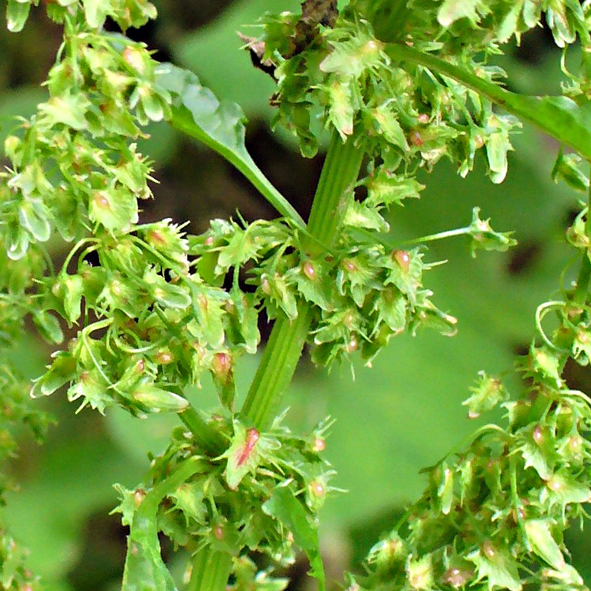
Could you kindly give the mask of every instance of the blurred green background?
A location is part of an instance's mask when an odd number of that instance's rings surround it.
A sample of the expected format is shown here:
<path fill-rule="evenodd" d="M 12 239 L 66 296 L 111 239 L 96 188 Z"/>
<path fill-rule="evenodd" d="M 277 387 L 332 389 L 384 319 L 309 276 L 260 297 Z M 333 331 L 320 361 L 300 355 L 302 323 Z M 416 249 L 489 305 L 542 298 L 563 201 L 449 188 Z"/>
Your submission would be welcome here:
<path fill-rule="evenodd" d="M 429 272 L 425 278 L 438 306 L 459 318 L 459 334 L 451 339 L 427 332 L 395 338 L 370 369 L 356 365 L 354 381 L 349 366 L 334 367 L 331 373 L 316 371 L 304 360 L 288 396 L 290 425 L 304 431 L 329 414 L 336 419 L 326 450 L 338 473 L 333 485 L 349 490 L 329 500 L 323 512 L 322 542 L 329 573 L 338 580 L 344 568 L 354 568 L 369 546 L 392 525 L 397 512 L 422 491 L 420 469 L 436 461 L 478 426 L 461 405 L 479 370 L 506 376 L 514 396 L 519 394 L 520 385 L 510 373 L 515 355 L 524 351 L 533 335 L 535 308 L 556 290 L 571 253 L 564 244 L 564 231 L 576 208 L 578 196 L 548 179 L 557 146 L 527 126 L 514 140 L 516 151 L 510 155 L 510 173 L 505 183 L 494 187 L 485 176 L 482 165 L 464 181 L 444 162 L 422 181 L 428 186 L 422 199 L 392 212 L 392 240 L 403 240 L 469 224 L 473 207 L 479 205 L 498 231 L 514 230 L 520 246 L 507 253 L 484 253 L 472 260 L 462 239 L 434 244 L 426 256 L 427 261 L 448 261 Z M 109 512 L 117 504 L 112 484 L 137 485 L 148 466 L 146 453 L 161 451 L 176 418 L 155 416 L 140 422 L 119 411 L 108 411 L 106 418 L 85 409 L 75 416 L 75 408 L 60 394 L 39 402 L 59 419 L 42 448 L 25 439 L 12 469 L 22 488 L 10 497 L 4 516 L 21 541 L 30 548 L 30 567 L 44 578 L 48 591 L 116 590 L 122 566 L 126 532 Z M 235 31 L 257 34 L 243 24 L 254 23 L 264 11 L 298 10 L 298 0 L 202 0 L 192 3 L 157 1 L 161 19 L 132 35 L 157 50 L 156 57 L 193 69 L 219 96 L 241 103 L 248 117 L 248 147 L 260 166 L 303 215 L 307 215 L 323 156 L 308 161 L 301 158 L 287 134 L 270 132 L 272 80 L 252 67 Z M 155 201 L 146 205 L 143 220 L 171 217 L 180 223 L 190 219 L 190 232 L 203 231 L 212 217 L 228 217 L 238 210 L 247 220 L 273 216 L 273 211 L 247 182 L 216 155 L 184 139 L 165 126 L 155 126 L 141 148 L 155 161 Z M 40 87 L 60 42 L 61 29 L 49 22 L 40 8 L 20 35 L 0 30 L 0 141 L 13 126 L 13 116 L 31 114 L 45 93 Z M 559 56 L 541 28 L 498 61 L 508 71 L 511 88 L 530 93 L 557 93 L 560 82 Z M 32 377 L 39 375 L 51 351 L 30 336 L 12 352 L 22 369 Z M 591 542 L 578 533 L 573 555 L 591 582 L 591 567 L 585 565 Z M 256 360 L 243 359 L 239 374 L 243 393 L 256 367 Z M 208 386 L 190 396 L 204 409 L 216 400 Z M 305 566 L 295 565 L 291 589 L 305 589 Z M 588 376 L 579 373 L 572 378 L 578 387 L 588 391 Z M 55 257 L 64 256 L 56 245 Z"/>

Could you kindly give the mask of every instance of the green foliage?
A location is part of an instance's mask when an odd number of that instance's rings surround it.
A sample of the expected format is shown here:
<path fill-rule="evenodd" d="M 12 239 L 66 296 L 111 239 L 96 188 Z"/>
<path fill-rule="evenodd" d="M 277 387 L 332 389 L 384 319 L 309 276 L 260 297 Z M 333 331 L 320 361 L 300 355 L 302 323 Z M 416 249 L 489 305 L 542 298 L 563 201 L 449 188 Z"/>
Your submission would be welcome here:
<path fill-rule="evenodd" d="M 33 397 L 50 395 L 66 385 L 68 399 L 104 412 L 116 404 L 138 417 L 167 411 L 181 420 L 163 453 L 152 456 L 150 468 L 139 487 L 118 486 L 123 524 L 130 527 L 123 590 L 178 589 L 161 555 L 160 531 L 191 557 L 185 580 L 189 590 L 224 590 L 234 569 L 233 589 L 284 589 L 285 581 L 257 571 L 246 554 L 257 551 L 279 566 L 293 562 L 296 545 L 306 553 L 321 591 L 326 585 L 317 532 L 317 515 L 331 489 L 332 469 L 322 457 L 326 422 L 305 437 L 295 435 L 274 414 L 306 343 L 316 366 L 359 355 L 369 365 L 392 337 L 428 326 L 452 335 L 457 321 L 434 305 L 422 275 L 432 267 L 423 245 L 438 238 L 467 235 L 472 257 L 477 249 L 505 251 L 516 244 L 510 233 L 496 232 L 475 206 L 470 226 L 410 240 L 418 248 L 408 249 L 386 237 L 388 207 L 418 196 L 423 187 L 416 177 L 447 157 L 463 178 L 474 168 L 477 151 L 483 150 L 489 177 L 496 184 L 506 179 L 511 134 L 525 118 L 580 154 L 559 154 L 551 177 L 584 192 L 590 185 L 579 164 L 591 155 L 589 132 L 589 4 L 571 1 L 353 0 L 337 11 L 337 2 L 306 0 L 301 13 L 264 14 L 258 39 L 247 40 L 254 57 L 277 79 L 274 122 L 295 135 L 304 156 L 314 156 L 328 133 L 332 139 L 307 225 L 260 171 L 244 146 L 244 116 L 237 104 L 221 101 L 190 72 L 169 64 L 158 64 L 144 45 L 102 29 L 108 17 L 124 32 L 157 16 L 154 6 L 144 0 L 60 0 L 46 3 L 49 17 L 63 26 L 64 40 L 47 80 L 48 99 L 3 142 L 10 165 L 0 176 L 0 342 L 7 347 L 30 317 L 45 341 L 60 346 L 67 330 L 74 333 L 30 389 Z M 526 393 L 510 403 L 504 383 L 483 373 L 466 402 L 472 419 L 502 403 L 506 426 L 484 425 L 460 450 L 427 469 L 427 490 L 389 534 L 370 550 L 365 577 L 349 576 L 349 589 L 448 590 L 468 586 L 516 591 L 532 584 L 557 589 L 584 588 L 583 580 L 570 563 L 563 536 L 573 520 L 581 520 L 591 493 L 589 439 L 591 416 L 587 398 L 567 384 L 563 372 L 568 360 L 586 367 L 591 359 L 590 259 L 588 209 L 584 207 L 566 236 L 582 262 L 578 278 L 550 302 L 539 307 L 536 320 L 539 336 L 519 365 Z M 140 224 L 141 201 L 150 198 L 151 163 L 137 150 L 147 125 L 164 121 L 213 149 L 244 174 L 283 217 L 273 221 L 214 220 L 205 233 L 192 237 L 170 219 Z M 580 71 L 569 72 L 562 97 L 530 97 L 503 90 L 504 71 L 490 62 L 504 43 L 537 26 L 544 17 L 559 48 L 578 42 L 583 46 Z M 5 457 L 14 452 L 13 423 L 28 423 L 36 436 L 42 436 L 48 420 L 29 409 L 17 374 L 7 364 L 0 375 L 3 400 L 0 450 Z M 237 411 L 236 364 L 260 348 L 258 321 L 262 312 L 276 323 L 243 406 Z M 0 578 L 6 589 L 31 588 L 30 577 L 10 536 L 2 536 Z M 212 412 L 198 411 L 201 400 L 190 392 L 208 374 L 217 388 L 219 406 Z M 7 0 L 7 22 L 10 31 L 21 31 L 34 1 Z M 73 246 L 55 271 L 47 246 L 55 235 Z M 547 335 L 542 322 L 551 311 L 557 326 Z"/>

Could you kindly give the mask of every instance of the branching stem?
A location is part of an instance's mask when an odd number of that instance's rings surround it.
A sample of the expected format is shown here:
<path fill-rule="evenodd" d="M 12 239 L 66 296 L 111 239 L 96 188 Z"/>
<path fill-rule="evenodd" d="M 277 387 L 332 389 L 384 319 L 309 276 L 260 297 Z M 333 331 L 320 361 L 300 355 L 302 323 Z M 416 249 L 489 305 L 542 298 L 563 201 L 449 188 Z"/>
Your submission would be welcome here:
<path fill-rule="evenodd" d="M 265 429 L 272 412 L 291 380 L 302 352 L 310 324 L 310 309 L 307 303 L 301 303 L 298 310 L 298 317 L 291 322 L 284 314 L 277 319 L 251 387 L 242 410 L 243 419 L 258 429 Z M 319 248 L 319 242 L 330 248 L 338 236 L 345 218 L 347 206 L 360 170 L 363 151 L 350 139 L 344 143 L 335 131 L 324 165 L 314 200 L 307 228 L 311 238 L 304 237 L 303 245 L 307 255 L 313 259 L 324 254 Z"/>

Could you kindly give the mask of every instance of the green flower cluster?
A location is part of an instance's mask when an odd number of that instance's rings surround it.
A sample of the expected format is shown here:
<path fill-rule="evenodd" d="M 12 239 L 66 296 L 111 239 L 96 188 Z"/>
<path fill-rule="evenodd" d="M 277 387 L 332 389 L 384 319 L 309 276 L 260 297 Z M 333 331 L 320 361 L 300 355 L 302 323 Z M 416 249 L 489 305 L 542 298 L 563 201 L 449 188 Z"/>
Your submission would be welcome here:
<path fill-rule="evenodd" d="M 123 522 L 131 527 L 123 589 L 176 589 L 160 555 L 159 530 L 190 553 L 197 571 L 204 551 L 217 553 L 221 589 L 234 561 L 236 589 L 281 590 L 286 584 L 256 570 L 245 554 L 254 549 L 283 564 L 292 560 L 294 542 L 308 554 L 314 575 L 325 588 L 315 518 L 330 488 L 331 469 L 322 458 L 324 424 L 308 438 L 294 436 L 277 420 L 266 430 L 267 411 L 292 374 L 276 371 L 265 357 L 240 415 L 234 412 L 234 367 L 239 355 L 258 351 L 260 312 L 278 321 L 282 345 L 299 345 L 274 361 L 290 370 L 306 341 L 316 364 L 327 365 L 358 350 L 369 363 L 393 335 L 428 324 L 452 334 L 456 320 L 434 307 L 422 276 L 429 267 L 420 251 L 389 246 L 379 233 L 389 231 L 382 210 L 420 193 L 415 173 L 448 156 L 463 176 L 472 169 L 477 151 L 484 147 L 492 181 L 504 180 L 513 117 L 499 115 L 478 91 L 420 64 L 445 64 L 491 84 L 504 73 L 486 63 L 501 43 L 519 36 L 545 16 L 560 47 L 580 39 L 587 48 L 589 2 L 477 0 L 353 1 L 337 16 L 335 2 L 304 2 L 302 17 L 287 13 L 264 17 L 261 60 L 277 78 L 277 120 L 295 133 L 306 156 L 315 154 L 326 127 L 334 137 L 308 226 L 256 168 L 245 148 L 241 110 L 218 101 L 193 75 L 171 65 L 159 68 L 143 45 L 101 31 L 107 17 L 124 29 L 142 24 L 156 12 L 147 0 L 58 0 L 46 3 L 49 16 L 64 24 L 65 39 L 47 82 L 49 97 L 4 145 L 11 168 L 0 174 L 0 345 L 10 344 L 28 313 L 48 342 L 63 343 L 63 325 L 79 330 L 32 388 L 33 395 L 47 395 L 69 383 L 68 398 L 103 411 L 116 402 L 138 416 L 161 411 L 176 411 L 186 426 L 175 431 L 168 449 L 154 460 L 143 485 L 133 490 L 121 489 Z M 502 383 L 483 374 L 467 403 L 472 418 L 502 402 L 507 410 L 508 428 L 489 426 L 479 431 L 465 451 L 430 468 L 428 488 L 397 529 L 370 551 L 368 577 L 358 583 L 351 577 L 351 589 L 449 590 L 469 586 L 517 591 L 533 583 L 549 588 L 581 588 L 581 578 L 567 562 L 562 533 L 591 497 L 589 437 L 591 410 L 584 396 L 567 388 L 561 376 L 567 357 L 587 365 L 591 359 L 591 309 L 588 304 L 589 226 L 583 211 L 569 232 L 568 240 L 583 252 L 584 266 L 576 290 L 538 310 L 542 346 L 533 345 L 522 367 L 529 384 L 528 398 L 509 404 Z M 139 200 L 150 198 L 150 164 L 135 148 L 146 124 L 164 120 L 207 144 L 239 168 L 288 219 L 247 225 L 216 219 L 202 236 L 187 236 L 171 220 L 139 225 Z M 0 419 L 0 453 L 11 454 L 14 445 L 3 421 L 16 417 L 42 432 L 45 422 L 23 407 L 23 387 L 8 369 L 0 378 L 7 401 Z M 471 249 L 505 250 L 515 243 L 509 234 L 496 233 L 475 207 L 471 225 L 438 236 L 468 235 Z M 209 372 L 217 386 L 223 414 L 203 418 L 190 404 L 185 391 Z M 26 577 L 7 536 L 0 549 L 0 580 L 10 591 Z M 575 156 L 560 154 L 553 174 L 581 190 L 589 185 Z M 57 274 L 44 246 L 56 232 L 73 246 Z M 8 0 L 8 28 L 20 30 L 34 1 Z M 538 104 L 538 117 L 567 113 L 574 102 Z M 542 329 L 547 312 L 557 312 L 560 328 L 549 338 Z M 353 187 L 365 154 L 368 173 Z M 208 585 L 217 571 L 205 564 L 202 569 Z M 573 76 L 572 95 L 586 90 Z M 585 127 L 576 119 L 575 135 Z"/>
<path fill-rule="evenodd" d="M 489 55 L 499 52 L 499 46 L 514 38 L 518 43 L 523 34 L 539 25 L 544 20 L 548 25 L 558 46 L 563 47 L 576 42 L 578 37 L 585 45 L 589 39 L 589 29 L 587 22 L 589 11 L 589 4 L 562 0 L 516 0 L 510 2 L 506 0 L 413 0 L 402 2 L 395 0 L 354 0 L 353 4 L 362 16 L 375 24 L 385 41 L 392 41 L 394 36 L 398 39 L 406 40 L 441 53 L 470 59 L 481 52 Z M 399 18 L 401 10 L 405 12 L 406 23 L 403 33 L 388 28 L 395 18 Z"/>
<path fill-rule="evenodd" d="M 213 416 L 217 428 L 227 441 L 228 449 L 217 458 L 202 458 L 191 436 L 179 429 L 175 431 L 169 448 L 160 456 L 153 458 L 151 469 L 144 484 L 132 491 L 118 486 L 122 501 L 118 509 L 123 515 L 123 523 L 131 527 L 131 540 L 136 534 L 136 517 L 155 489 L 167 485 L 167 478 L 192 463 L 196 465 L 191 476 L 178 486 L 168 488 L 157 510 L 158 529 L 167 535 L 177 547 L 184 547 L 191 553 L 207 548 L 245 560 L 249 550 L 263 553 L 276 563 L 287 565 L 295 560 L 294 541 L 308 553 L 314 571 L 321 565 L 319 555 L 310 545 L 300 541 L 305 536 L 316 537 L 316 514 L 333 489 L 328 483 L 334 472 L 320 456 L 325 447 L 325 434 L 331 423 L 322 423 L 306 438 L 293 436 L 281 423 L 283 417 L 278 417 L 267 431 L 261 432 L 253 428 L 247 428 L 237 420 L 231 421 Z M 142 568 L 133 560 L 133 542 L 130 547 L 126 568 L 130 577 L 133 569 Z M 258 578 L 264 577 L 270 589 L 283 588 L 284 582 L 279 583 L 259 573 Z M 242 564 L 242 578 L 253 571 Z"/>
<path fill-rule="evenodd" d="M 255 285 L 254 300 L 256 306 L 264 308 L 271 319 L 281 313 L 293 320 L 298 316 L 301 302 L 308 302 L 312 307 L 312 318 L 309 332 L 312 360 L 319 365 L 328 365 L 343 356 L 348 356 L 359 350 L 364 359 L 371 361 L 392 336 L 406 330 L 413 332 L 420 326 L 432 325 L 448 335 L 455 331 L 455 319 L 437 309 L 430 300 L 431 292 L 422 287 L 422 274 L 428 268 L 418 251 L 391 250 L 369 238 L 366 243 L 355 235 L 355 228 L 362 228 L 376 219 L 369 216 L 376 211 L 368 206 L 352 202 L 346 218 L 347 227 L 336 245 L 320 256 L 309 255 L 303 244 L 307 236 L 282 223 L 258 221 L 243 228 L 235 223 L 219 220 L 213 222 L 210 230 L 201 236 L 190 238 L 190 253 L 200 257 L 198 265 L 208 266 L 214 283 L 221 283 L 229 273 L 233 274 L 236 289 L 240 268 L 251 264 L 251 270 L 247 272 L 246 282 Z"/>
<path fill-rule="evenodd" d="M 591 405 L 583 393 L 569 388 L 561 374 L 568 358 L 587 366 L 591 358 L 590 308 L 588 303 L 587 284 L 582 282 L 574 293 L 566 294 L 564 299 L 539 306 L 538 322 L 542 344 L 533 344 L 519 367 L 529 387 L 525 397 L 507 403 L 508 395 L 500 381 L 482 374 L 466 403 L 471 419 L 501 403 L 506 409 L 507 427 L 488 425 L 478 430 L 469 446 L 454 457 L 447 457 L 427 471 L 428 485 L 421 499 L 409 507 L 405 516 L 395 529 L 372 549 L 368 557 L 369 575 L 365 580 L 351 581 L 351 589 L 393 590 L 408 589 L 419 591 L 430 589 L 450 590 L 468 587 L 517 591 L 530 586 L 548 589 L 586 589 L 581 577 L 569 562 L 563 534 L 573 521 L 582 520 L 586 515 L 584 506 L 591 500 Z M 542 319 L 550 311 L 555 312 L 558 324 L 551 337 L 543 332 Z M 588 265 L 588 245 L 576 245 L 583 251 L 584 265 Z M 580 218 L 569 232 L 572 237 L 580 223 Z"/>
<path fill-rule="evenodd" d="M 87 246 L 78 255 L 77 273 L 68 273 L 67 268 L 78 249 L 73 249 L 60 274 L 44 281 L 45 291 L 44 309 L 58 312 L 70 325 L 84 319 L 84 327 L 64 351 L 56 353 L 51 368 L 34 384 L 33 394 L 49 395 L 67 382 L 72 382 L 67 394 L 71 400 L 79 399 L 102 411 L 115 401 L 137 414 L 169 410 L 180 411 L 188 406 L 181 393 L 189 385 L 196 385 L 205 369 L 210 368 L 226 395 L 223 401 L 230 407 L 233 396 L 226 387 L 233 387 L 233 357 L 241 350 L 255 351 L 258 343 L 257 314 L 248 297 L 236 291 L 230 294 L 221 288 L 205 284 L 199 275 L 190 272 L 187 241 L 176 226 L 166 220 L 158 223 L 135 226 L 134 232 L 123 236 L 83 240 L 79 246 Z M 96 250 L 100 265 L 92 266 L 86 258 Z"/>
<path fill-rule="evenodd" d="M 17 261 L 27 253 L 29 243 L 46 242 L 55 227 L 67 242 L 78 238 L 92 228 L 99 234 L 117 235 L 127 233 L 138 218 L 138 200 L 152 196 L 147 184 L 151 168 L 131 142 L 142 135 L 140 125 L 162 120 L 168 112 L 169 97 L 154 90 L 154 63 L 145 47 L 121 37 L 111 37 L 86 30 L 86 26 L 73 19 L 61 51 L 61 58 L 50 72 L 47 85 L 51 96 L 48 101 L 40 105 L 37 115 L 23 125 L 23 138 L 11 134 L 5 141 L 5 151 L 12 164 L 12 171 L 2 174 L 10 191 L 3 191 L 1 204 L 3 237 L 7 244 L 9 257 Z"/>
<path fill-rule="evenodd" d="M 508 133 L 519 124 L 513 117 L 494 112 L 490 102 L 474 92 L 421 66 L 399 63 L 388 54 L 389 44 L 379 39 L 363 12 L 371 9 L 354 2 L 343 11 L 333 28 L 325 28 L 307 48 L 291 56 L 288 40 L 294 37 L 298 22 L 297 16 L 288 13 L 263 17 L 264 60 L 276 65 L 277 90 L 274 100 L 279 108 L 274 122 L 283 124 L 298 137 L 303 155 L 311 156 L 316 153 L 322 129 L 313 122 L 317 116 L 328 127 L 338 130 L 342 137 L 354 136 L 389 174 L 397 171 L 411 178 L 418 167 L 430 168 L 444 156 L 450 158 L 464 177 L 472 169 L 476 153 L 482 146 L 486 148 L 490 176 L 494 182 L 502 182 L 507 170 L 507 151 L 511 149 Z M 442 46 L 428 34 L 430 23 L 414 22 L 408 40 L 405 31 L 393 30 L 390 41 L 402 39 L 423 51 L 434 52 Z M 504 74 L 498 68 L 469 62 L 470 67 L 477 70 L 479 77 L 492 80 Z M 412 11 L 415 20 L 422 18 L 423 12 Z M 421 35 L 432 38 L 429 43 L 421 42 Z"/>
<path fill-rule="evenodd" d="M 59 23 L 66 22 L 69 18 L 81 15 L 90 28 L 99 29 L 103 26 L 108 16 L 112 19 L 124 30 L 132 27 L 136 28 L 145 24 L 148 20 L 156 18 L 157 13 L 154 5 L 147 0 L 43 0 L 46 5 L 48 16 L 53 20 Z M 6 13 L 8 29 L 13 32 L 21 31 L 27 20 L 31 7 L 39 5 L 39 0 L 7 0 Z"/>

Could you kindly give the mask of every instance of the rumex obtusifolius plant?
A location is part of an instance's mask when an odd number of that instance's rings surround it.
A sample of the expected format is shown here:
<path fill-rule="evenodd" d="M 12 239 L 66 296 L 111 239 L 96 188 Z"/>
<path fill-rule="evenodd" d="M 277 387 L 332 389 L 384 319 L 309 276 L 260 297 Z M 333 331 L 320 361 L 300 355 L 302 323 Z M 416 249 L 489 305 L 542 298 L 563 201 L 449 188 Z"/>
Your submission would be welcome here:
<path fill-rule="evenodd" d="M 104 412 L 118 404 L 140 418 L 154 412 L 177 412 L 180 422 L 165 452 L 153 459 L 143 482 L 131 491 L 120 486 L 122 522 L 130 528 L 123 590 L 178 588 L 160 556 L 159 531 L 191 557 L 183 584 L 190 590 L 223 590 L 233 572 L 231 588 L 281 590 L 288 582 L 257 569 L 248 552 L 257 550 L 278 565 L 292 562 L 296 546 L 308 554 L 312 574 L 325 586 L 317 532 L 317 512 L 330 492 L 333 470 L 322 457 L 328 422 L 305 437 L 291 434 L 277 408 L 306 343 L 315 364 L 324 365 L 359 354 L 369 363 L 394 335 L 427 325 L 452 335 L 456 320 L 436 307 L 422 278 L 431 265 L 423 245 L 433 239 L 465 234 L 471 249 L 505 250 L 515 243 L 509 234 L 495 232 L 476 207 L 469 227 L 415 239 L 416 248 L 404 249 L 388 236 L 387 209 L 421 193 L 417 173 L 449 158 L 463 177 L 472 170 L 477 152 L 483 150 L 492 182 L 504 180 L 511 137 L 522 116 L 575 152 L 560 152 L 552 175 L 585 192 L 590 184 L 579 166 L 591 156 L 588 91 L 591 2 L 519 0 L 352 0 L 338 12 L 335 2 L 305 1 L 300 14 L 263 15 L 258 36 L 247 41 L 256 62 L 277 79 L 275 122 L 293 132 L 304 156 L 313 156 L 328 136 L 329 150 L 307 224 L 255 166 L 244 145 L 243 116 L 238 106 L 221 102 L 189 71 L 153 60 L 148 48 L 123 36 L 157 15 L 153 4 L 143 0 L 59 0 L 44 4 L 50 18 L 63 25 L 64 40 L 47 80 L 48 98 L 29 121 L 21 121 L 3 147 L 9 162 L 0 183 L 0 340 L 7 347 L 29 316 L 44 338 L 59 347 L 45 373 L 31 387 L 33 397 L 49 395 L 66 385 L 68 399 Z M 369 552 L 365 577 L 348 576 L 349 589 L 520 589 L 532 584 L 561 590 L 585 587 L 569 560 L 562 534 L 591 498 L 589 434 L 591 415 L 587 398 L 564 383 L 563 368 L 568 359 L 587 366 L 591 354 L 588 291 L 591 268 L 586 205 L 566 236 L 582 262 L 577 280 L 537 311 L 539 337 L 518 365 L 528 387 L 525 396 L 510 402 L 502 382 L 482 373 L 466 403 L 472 417 L 503 403 L 507 425 L 480 428 L 468 444 L 427 471 L 428 487 L 395 528 Z M 151 165 L 136 149 L 147 123 L 165 121 L 214 149 L 240 170 L 282 215 L 275 221 L 214 220 L 204 234 L 192 237 L 171 219 L 148 224 L 139 222 L 140 200 L 151 198 Z M 488 61 L 507 43 L 544 21 L 565 53 L 574 42 L 582 46 L 580 71 L 565 71 L 569 81 L 560 97 L 524 97 L 502 88 L 503 71 Z M 2 453 L 14 452 L 7 419 L 26 422 L 41 437 L 48 421 L 25 405 L 27 389 L 9 366 L 1 374 L 4 401 Z M 234 369 L 241 356 L 259 350 L 258 316 L 263 312 L 276 322 L 243 407 L 235 409 Z M 0 580 L 5 589 L 32 589 L 39 584 L 21 562 L 22 554 L 6 534 L 0 546 Z M 210 373 L 219 391 L 220 411 L 207 415 L 184 393 Z M 8 29 L 20 31 L 34 2 L 7 0 Z M 46 244 L 55 235 L 72 246 L 64 263 L 54 270 Z M 559 327 L 547 335 L 542 321 L 552 312 Z M 118 23 L 123 35 L 103 31 L 107 17 Z M 76 329 L 78 336 L 63 344 L 63 324 Z M 355 200 L 355 189 L 364 187 L 367 197 Z"/>

